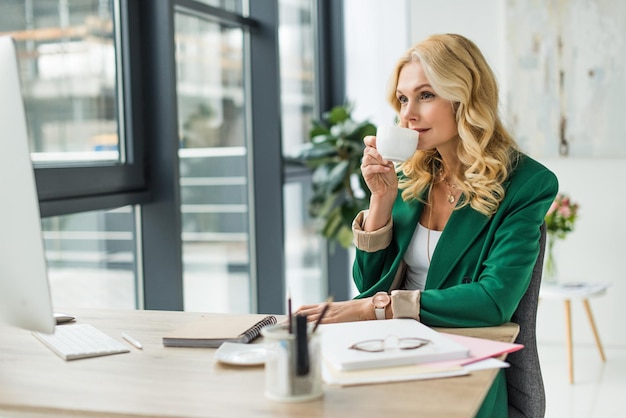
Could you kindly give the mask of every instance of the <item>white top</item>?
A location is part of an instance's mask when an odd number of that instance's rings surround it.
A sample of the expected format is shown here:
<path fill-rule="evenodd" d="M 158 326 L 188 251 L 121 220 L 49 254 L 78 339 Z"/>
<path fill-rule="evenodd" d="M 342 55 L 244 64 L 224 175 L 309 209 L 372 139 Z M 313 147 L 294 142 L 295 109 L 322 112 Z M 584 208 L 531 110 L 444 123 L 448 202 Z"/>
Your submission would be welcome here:
<path fill-rule="evenodd" d="M 403 288 L 409 290 L 423 290 L 424 288 L 430 262 L 427 253 L 427 249 L 430 248 L 430 257 L 431 259 L 442 232 L 443 231 L 430 230 L 430 237 L 427 228 L 418 223 L 410 243 L 404 256 L 404 260 L 407 265 L 407 277 Z M 431 242 L 428 243 L 429 237 Z"/>

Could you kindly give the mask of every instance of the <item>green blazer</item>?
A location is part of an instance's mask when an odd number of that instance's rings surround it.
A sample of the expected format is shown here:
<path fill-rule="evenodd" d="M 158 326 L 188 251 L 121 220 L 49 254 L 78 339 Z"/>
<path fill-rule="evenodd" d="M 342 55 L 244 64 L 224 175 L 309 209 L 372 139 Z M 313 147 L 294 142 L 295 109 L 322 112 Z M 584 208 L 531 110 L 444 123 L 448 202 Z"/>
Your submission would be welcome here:
<path fill-rule="evenodd" d="M 488 217 L 467 206 L 453 212 L 442 233 L 433 254 L 426 281 L 420 300 L 419 320 L 429 326 L 448 327 L 474 327 L 499 325 L 510 320 L 529 284 L 539 249 L 540 227 L 558 191 L 557 177 L 544 166 L 527 156 L 522 155 L 504 185 L 505 195 L 495 215 Z M 354 281 L 360 293 L 357 298 L 368 297 L 379 291 L 389 291 L 403 286 L 403 277 L 395 277 L 404 271 L 403 257 L 411 240 L 424 206 L 422 202 L 415 200 L 406 203 L 399 194 L 392 211 L 392 237 L 389 247 L 373 252 L 357 249 L 353 270 Z M 507 416 L 506 384 L 503 372 L 499 374 L 478 416 Z"/>
<path fill-rule="evenodd" d="M 523 154 L 504 185 L 505 196 L 497 211 L 491 218 L 476 211 L 468 205 L 452 213 L 441 235 L 433 254 L 425 285 L 421 297 L 420 320 L 429 326 L 462 327 L 495 326 L 509 321 L 528 286 L 539 249 L 540 226 L 558 191 L 557 177 L 545 167 Z M 385 249 L 373 253 L 357 249 L 353 270 L 354 280 L 361 297 L 368 297 L 379 291 L 390 291 L 399 268 L 403 266 L 403 256 L 411 240 L 424 206 L 422 202 L 415 200 L 406 203 L 399 194 L 392 211 L 393 226 L 391 244 Z"/>

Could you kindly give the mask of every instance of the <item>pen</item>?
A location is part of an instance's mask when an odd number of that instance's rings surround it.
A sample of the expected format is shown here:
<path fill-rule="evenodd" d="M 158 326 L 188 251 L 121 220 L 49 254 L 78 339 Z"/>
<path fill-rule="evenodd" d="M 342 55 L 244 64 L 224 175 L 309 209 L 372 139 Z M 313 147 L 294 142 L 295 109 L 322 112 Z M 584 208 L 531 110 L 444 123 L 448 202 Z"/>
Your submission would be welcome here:
<path fill-rule="evenodd" d="M 138 349 L 143 349 L 143 345 L 138 341 L 129 335 L 124 332 L 122 332 L 122 337 L 129 343 Z"/>
<path fill-rule="evenodd" d="M 290 291 L 288 288 L 287 294 L 288 314 L 288 332 L 289 334 L 293 333 L 292 316 L 292 303 Z"/>
<path fill-rule="evenodd" d="M 334 297 L 330 296 L 327 300 L 326 304 L 322 310 L 321 314 L 320 315 L 314 325 L 312 332 L 315 332 L 320 323 L 327 312 Z"/>
<path fill-rule="evenodd" d="M 307 319 L 306 315 L 297 314 L 295 317 L 296 319 L 296 358 L 296 376 L 303 376 L 309 374 L 309 356 L 308 347 L 307 324 Z"/>

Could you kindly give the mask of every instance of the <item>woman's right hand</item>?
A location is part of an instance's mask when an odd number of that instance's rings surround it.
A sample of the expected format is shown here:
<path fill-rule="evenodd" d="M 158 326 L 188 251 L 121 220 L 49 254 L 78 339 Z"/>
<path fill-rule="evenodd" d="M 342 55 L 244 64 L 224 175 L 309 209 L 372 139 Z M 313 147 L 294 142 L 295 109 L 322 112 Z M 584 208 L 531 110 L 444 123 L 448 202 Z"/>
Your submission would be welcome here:
<path fill-rule="evenodd" d="M 361 170 L 363 177 L 373 196 L 390 198 L 394 201 L 397 194 L 398 181 L 393 162 L 384 160 L 376 148 L 376 136 L 366 136 L 363 140 L 366 146 L 363 155 L 361 166 Z"/>
<path fill-rule="evenodd" d="M 380 229 L 388 223 L 391 217 L 392 208 L 398 192 L 398 178 L 392 161 L 384 160 L 376 148 L 376 136 L 365 136 L 364 141 L 366 146 L 364 152 L 361 167 L 361 171 L 364 179 L 372 194 L 370 200 L 369 212 L 362 229 L 366 231 L 374 231 Z"/>

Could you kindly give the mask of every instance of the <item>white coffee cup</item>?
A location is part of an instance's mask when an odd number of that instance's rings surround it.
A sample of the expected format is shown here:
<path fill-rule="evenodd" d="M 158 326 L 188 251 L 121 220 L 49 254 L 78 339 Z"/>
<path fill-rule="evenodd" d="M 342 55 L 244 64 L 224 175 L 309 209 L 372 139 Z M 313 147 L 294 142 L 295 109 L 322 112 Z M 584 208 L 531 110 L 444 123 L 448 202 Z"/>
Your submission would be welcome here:
<path fill-rule="evenodd" d="M 408 160 L 415 152 L 418 145 L 419 133 L 414 130 L 397 126 L 388 125 L 390 126 L 381 126 L 377 128 L 376 141 L 376 147 L 378 151 L 384 159 L 398 163 Z"/>

